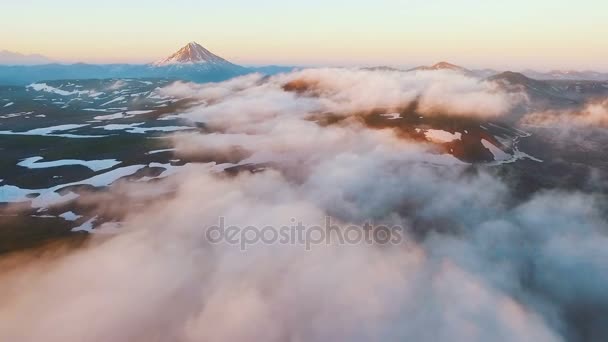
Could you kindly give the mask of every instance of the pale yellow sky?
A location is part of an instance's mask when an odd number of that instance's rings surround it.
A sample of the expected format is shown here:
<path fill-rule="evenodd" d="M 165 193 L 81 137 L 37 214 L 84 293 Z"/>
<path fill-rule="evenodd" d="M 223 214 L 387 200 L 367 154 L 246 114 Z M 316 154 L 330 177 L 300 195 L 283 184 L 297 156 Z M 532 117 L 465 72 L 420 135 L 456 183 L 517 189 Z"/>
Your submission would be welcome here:
<path fill-rule="evenodd" d="M 81 61 L 95 63 L 125 62 L 134 63 L 149 62 L 170 54 L 189 41 L 195 40 L 217 54 L 237 63 L 246 64 L 335 65 L 386 65 L 409 66 L 445 60 L 472 68 L 485 67 L 520 69 L 528 67 L 544 70 L 557 68 L 608 70 L 608 1 L 596 0 L 562 1 L 558 0 L 512 1 L 485 0 L 422 0 L 330 1 L 312 0 L 297 3 L 277 0 L 174 1 L 144 0 L 123 1 L 111 0 L 95 3 L 72 0 L 11 0 L 0 5 L 2 16 L 0 22 L 0 48 L 25 53 L 41 53 L 57 60 L 70 62 Z"/>

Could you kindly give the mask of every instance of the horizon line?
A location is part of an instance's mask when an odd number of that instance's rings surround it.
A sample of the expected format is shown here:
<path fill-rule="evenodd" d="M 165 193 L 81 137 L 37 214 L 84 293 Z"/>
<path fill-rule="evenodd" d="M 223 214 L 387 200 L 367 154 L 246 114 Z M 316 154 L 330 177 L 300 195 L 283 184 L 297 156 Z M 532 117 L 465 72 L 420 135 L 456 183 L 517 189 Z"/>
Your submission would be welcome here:
<path fill-rule="evenodd" d="M 397 69 L 399 71 L 407 71 L 420 67 L 431 67 L 437 64 L 443 63 L 447 63 L 473 71 L 477 71 L 490 70 L 498 72 L 519 72 L 521 73 L 530 71 L 542 73 L 561 72 L 591 72 L 608 73 L 608 70 L 600 68 L 600 69 L 551 68 L 543 69 L 537 69 L 533 67 L 513 68 L 475 67 L 471 68 L 458 64 L 449 62 L 446 60 L 442 60 L 435 63 L 429 64 L 409 64 L 367 63 L 348 64 L 316 63 L 307 64 L 297 63 L 292 64 L 288 63 L 231 63 L 244 67 L 270 67 L 274 66 L 279 67 L 308 68 L 363 68 L 386 67 Z M 52 60 L 47 63 L 15 64 L 6 64 L 0 63 L 0 67 L 36 67 L 54 65 L 70 66 L 77 65 L 124 65 L 139 66 L 154 65 L 155 61 L 145 62 L 98 62 L 76 61 L 68 61 Z M 40 56 L 45 58 L 49 58 L 39 53 L 23 54 L 17 53 L 26 56 Z M 15 53 L 17 52 L 2 49 L 1 51 Z"/>

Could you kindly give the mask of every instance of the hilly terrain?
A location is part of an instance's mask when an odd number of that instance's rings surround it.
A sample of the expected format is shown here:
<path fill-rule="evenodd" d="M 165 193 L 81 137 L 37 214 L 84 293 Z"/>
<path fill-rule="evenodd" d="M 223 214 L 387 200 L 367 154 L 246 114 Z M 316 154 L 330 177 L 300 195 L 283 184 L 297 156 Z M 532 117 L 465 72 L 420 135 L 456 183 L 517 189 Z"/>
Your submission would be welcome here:
<path fill-rule="evenodd" d="M 255 72 L 261 72 L 269 74 L 290 71 L 293 67 L 274 66 L 270 67 L 254 67 L 248 68 L 234 64 L 214 54 L 196 42 L 191 42 L 166 58 L 154 63 L 140 65 L 136 64 L 91 64 L 81 63 L 71 64 L 45 63 L 38 65 L 4 65 L 0 61 L 0 85 L 26 85 L 33 82 L 53 80 L 86 79 L 137 78 L 153 78 L 176 79 L 198 82 L 218 82 L 237 76 Z"/>

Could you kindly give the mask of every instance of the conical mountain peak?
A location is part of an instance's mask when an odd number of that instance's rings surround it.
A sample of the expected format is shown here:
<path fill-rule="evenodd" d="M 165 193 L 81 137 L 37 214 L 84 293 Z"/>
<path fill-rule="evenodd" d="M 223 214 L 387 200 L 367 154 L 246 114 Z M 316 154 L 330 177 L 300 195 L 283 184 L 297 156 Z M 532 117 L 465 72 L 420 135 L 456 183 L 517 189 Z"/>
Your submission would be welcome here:
<path fill-rule="evenodd" d="M 165 58 L 154 63 L 157 66 L 162 66 L 178 64 L 201 64 L 205 63 L 214 64 L 230 64 L 228 61 L 214 54 L 193 40 L 187 44 L 169 57 Z"/>

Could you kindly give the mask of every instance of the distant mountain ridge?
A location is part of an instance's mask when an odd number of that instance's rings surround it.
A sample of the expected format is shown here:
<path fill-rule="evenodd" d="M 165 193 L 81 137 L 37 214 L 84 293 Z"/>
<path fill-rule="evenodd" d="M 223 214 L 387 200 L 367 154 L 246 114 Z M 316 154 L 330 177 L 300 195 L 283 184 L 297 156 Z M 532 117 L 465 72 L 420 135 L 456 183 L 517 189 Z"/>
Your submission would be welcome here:
<path fill-rule="evenodd" d="M 507 71 L 487 78 L 486 81 L 495 82 L 508 92 L 515 92 L 524 91 L 527 95 L 530 101 L 540 107 L 555 106 L 559 107 L 580 104 L 590 99 L 597 98 L 603 98 L 608 96 L 608 81 L 580 80 L 539 80 L 531 78 L 521 73 Z"/>
<path fill-rule="evenodd" d="M 40 55 L 23 55 L 5 51 L 0 51 L 0 85 L 23 85 L 42 80 L 84 79 L 131 78 L 161 78 L 200 82 L 213 82 L 222 81 L 237 76 L 257 72 L 269 75 L 299 69 L 295 67 L 275 66 L 246 67 L 235 64 L 215 54 L 198 43 L 192 41 L 167 57 L 148 64 L 91 64 L 79 63 L 67 65 L 54 63 L 49 59 Z M 362 68 L 369 70 L 377 70 L 411 72 L 426 71 L 451 71 L 461 73 L 466 76 L 484 79 L 503 73 L 493 69 L 470 69 L 444 61 L 428 66 L 421 66 L 405 70 L 384 66 Z M 537 80 L 592 81 L 608 81 L 608 73 L 604 73 L 592 71 L 552 71 L 547 73 L 525 70 L 519 74 Z M 8 65 L 1 65 L 4 61 L 13 61 Z"/>
<path fill-rule="evenodd" d="M 595 71 L 554 70 L 547 72 L 540 72 L 528 69 L 519 73 L 533 79 L 540 80 L 557 80 L 586 81 L 608 81 L 608 73 L 597 72 Z M 440 62 L 430 66 L 420 66 L 405 70 L 406 71 L 422 71 L 445 70 L 450 70 L 462 73 L 471 76 L 486 78 L 503 73 L 503 71 L 488 68 L 484 69 L 474 70 L 468 69 L 464 67 L 447 62 Z"/>
<path fill-rule="evenodd" d="M 15 52 L 4 50 L 0 50 L 0 65 L 34 65 L 49 64 L 54 62 L 53 60 L 45 56 L 38 54 L 23 54 Z"/>
<path fill-rule="evenodd" d="M 113 64 L 99 65 L 79 63 L 70 65 L 58 64 L 50 64 L 30 66 L 0 66 L 0 85 L 23 85 L 43 80 L 82 79 L 131 78 L 157 78 L 183 80 L 197 82 L 217 82 L 253 72 L 253 70 L 231 63 L 211 52 L 195 42 L 190 42 L 175 53 L 166 58 L 156 62 L 142 65 L 122 64 Z"/>
<path fill-rule="evenodd" d="M 584 71 L 562 70 L 553 70 L 545 73 L 539 72 L 532 70 L 525 70 L 521 72 L 529 77 L 537 79 L 546 80 L 583 80 L 604 81 L 608 80 L 608 73 L 604 73 L 593 71 Z"/>
<path fill-rule="evenodd" d="M 554 71 L 547 73 L 534 72 L 531 76 L 532 71 L 520 72 L 507 71 L 503 72 L 491 69 L 472 70 L 447 62 L 441 62 L 430 66 L 422 66 L 405 70 L 382 66 L 361 68 L 365 70 L 378 71 L 415 72 L 452 71 L 470 77 L 474 77 L 480 80 L 497 83 L 505 91 L 511 93 L 524 93 L 530 101 L 527 109 L 519 111 L 523 113 L 531 108 L 538 108 L 572 106 L 580 104 L 592 99 L 608 97 L 608 75 L 597 72 L 576 72 L 572 71 L 566 72 Z"/>
<path fill-rule="evenodd" d="M 43 63 L 35 65 L 0 65 L 0 85 L 26 85 L 37 81 L 98 79 L 119 78 L 157 78 L 201 82 L 220 82 L 241 75 L 258 72 L 267 75 L 271 75 L 283 72 L 288 72 L 298 68 L 296 67 L 274 65 L 245 67 L 232 63 L 217 55 L 195 42 L 190 42 L 171 55 L 154 63 L 144 64 L 95 64 L 77 63 L 73 64 Z"/>
<path fill-rule="evenodd" d="M 435 64 L 431 66 L 420 66 L 407 70 L 408 71 L 423 71 L 444 70 L 449 70 L 461 72 L 466 73 L 470 73 L 471 71 L 465 68 L 448 62 L 443 61 Z"/>

